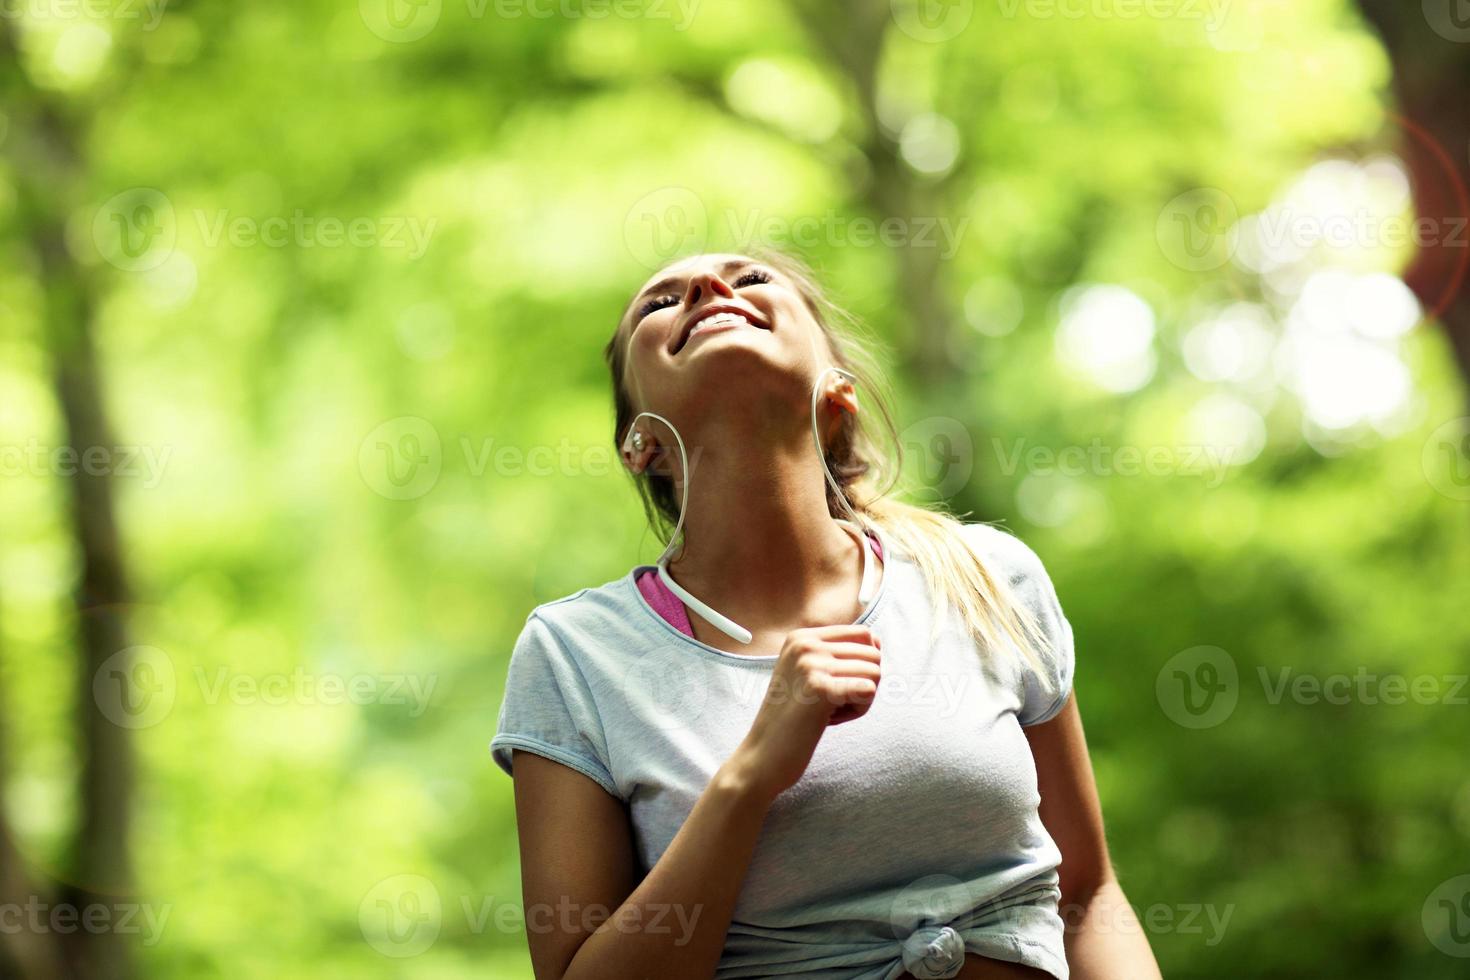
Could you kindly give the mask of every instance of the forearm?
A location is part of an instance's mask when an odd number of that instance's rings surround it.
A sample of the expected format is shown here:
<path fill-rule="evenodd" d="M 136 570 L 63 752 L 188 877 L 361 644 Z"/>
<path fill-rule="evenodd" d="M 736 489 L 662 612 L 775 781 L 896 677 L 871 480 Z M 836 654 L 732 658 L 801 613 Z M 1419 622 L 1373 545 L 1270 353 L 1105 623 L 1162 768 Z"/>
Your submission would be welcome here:
<path fill-rule="evenodd" d="M 596 931 L 581 944 L 562 980 L 649 980 L 662 977 L 712 978 L 721 955 L 736 902 L 771 801 L 736 756 L 718 770 L 666 850 L 640 884 Z"/>
<path fill-rule="evenodd" d="M 1143 928 L 1116 879 L 1110 877 L 1098 887 L 1073 899 L 1062 910 L 1066 927 L 1065 946 L 1072 980 L 1114 980 L 1120 976 L 1132 980 L 1161 980 L 1160 971 Z"/>

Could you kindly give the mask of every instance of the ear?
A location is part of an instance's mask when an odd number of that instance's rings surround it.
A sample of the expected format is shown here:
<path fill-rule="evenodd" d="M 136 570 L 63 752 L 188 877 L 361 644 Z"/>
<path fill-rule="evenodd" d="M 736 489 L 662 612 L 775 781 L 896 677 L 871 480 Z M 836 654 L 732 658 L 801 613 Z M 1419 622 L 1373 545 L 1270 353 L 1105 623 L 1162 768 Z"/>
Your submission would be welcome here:
<path fill-rule="evenodd" d="M 636 425 L 630 427 L 621 447 L 621 456 L 626 467 L 635 475 L 641 475 L 647 468 L 658 450 L 658 446 L 650 436 L 637 430 Z M 642 436 L 642 449 L 636 447 L 635 432 Z"/>
<path fill-rule="evenodd" d="M 855 386 L 855 377 L 847 372 L 839 369 L 831 372 L 829 381 L 825 395 L 827 401 L 841 410 L 856 416 L 859 411 L 858 397 Z"/>
<path fill-rule="evenodd" d="M 822 401 L 833 409 L 825 427 L 825 438 L 830 439 L 840 428 L 844 411 L 856 417 L 860 410 L 857 393 L 854 385 L 855 377 L 848 372 L 838 369 L 829 373 L 829 378 Z"/>

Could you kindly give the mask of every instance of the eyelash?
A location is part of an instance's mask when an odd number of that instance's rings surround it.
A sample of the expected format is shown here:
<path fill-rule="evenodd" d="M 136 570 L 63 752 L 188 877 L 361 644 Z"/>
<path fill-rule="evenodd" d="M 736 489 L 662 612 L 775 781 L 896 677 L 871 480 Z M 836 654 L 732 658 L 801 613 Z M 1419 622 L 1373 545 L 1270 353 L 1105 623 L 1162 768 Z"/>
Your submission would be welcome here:
<path fill-rule="evenodd" d="M 754 279 L 757 281 L 750 284 L 763 284 L 772 282 L 771 275 L 762 269 L 751 269 L 739 277 L 733 285 L 737 288 L 742 288 L 748 284 L 745 280 Z"/>
<path fill-rule="evenodd" d="M 772 279 L 769 273 L 762 269 L 751 269 L 738 277 L 732 285 L 738 289 L 751 285 L 771 283 Z M 639 308 L 636 321 L 641 321 L 655 311 L 677 303 L 679 298 L 671 294 L 652 299 Z"/>

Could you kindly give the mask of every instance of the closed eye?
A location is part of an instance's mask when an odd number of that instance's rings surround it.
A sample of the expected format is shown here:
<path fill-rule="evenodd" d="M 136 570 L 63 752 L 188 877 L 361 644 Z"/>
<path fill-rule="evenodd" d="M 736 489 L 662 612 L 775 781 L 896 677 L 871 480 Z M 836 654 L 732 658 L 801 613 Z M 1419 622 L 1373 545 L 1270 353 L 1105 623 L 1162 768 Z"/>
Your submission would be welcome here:
<path fill-rule="evenodd" d="M 678 303 L 678 297 L 671 295 L 665 295 L 650 300 L 641 306 L 636 315 L 635 323 L 639 322 L 655 311 Z"/>
<path fill-rule="evenodd" d="M 756 268 L 744 273 L 736 279 L 733 285 L 737 288 L 743 288 L 747 286 L 768 283 L 772 281 L 771 275 L 762 269 Z"/>
<path fill-rule="evenodd" d="M 680 300 L 678 296 L 672 294 L 668 294 L 651 299 L 638 308 L 634 321 L 635 325 L 657 310 L 677 304 Z M 732 284 L 736 289 L 750 286 L 769 283 L 773 281 L 771 274 L 764 269 L 752 268 L 739 276 Z"/>

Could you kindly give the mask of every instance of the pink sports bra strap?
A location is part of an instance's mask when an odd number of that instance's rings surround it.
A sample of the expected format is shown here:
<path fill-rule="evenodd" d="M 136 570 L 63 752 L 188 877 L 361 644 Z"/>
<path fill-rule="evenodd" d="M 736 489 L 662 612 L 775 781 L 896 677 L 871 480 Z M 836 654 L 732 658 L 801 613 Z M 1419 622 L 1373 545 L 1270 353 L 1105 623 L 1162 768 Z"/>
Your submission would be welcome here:
<path fill-rule="evenodd" d="M 663 618 L 681 632 L 690 637 L 694 636 L 687 610 L 682 601 L 671 592 L 659 578 L 655 569 L 649 568 L 641 571 L 636 580 L 637 587 L 652 608 Z M 867 536 L 877 557 L 882 560 L 883 556 L 881 540 L 870 532 Z"/>

